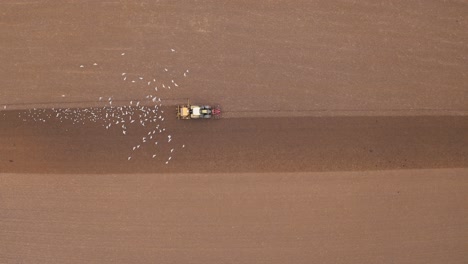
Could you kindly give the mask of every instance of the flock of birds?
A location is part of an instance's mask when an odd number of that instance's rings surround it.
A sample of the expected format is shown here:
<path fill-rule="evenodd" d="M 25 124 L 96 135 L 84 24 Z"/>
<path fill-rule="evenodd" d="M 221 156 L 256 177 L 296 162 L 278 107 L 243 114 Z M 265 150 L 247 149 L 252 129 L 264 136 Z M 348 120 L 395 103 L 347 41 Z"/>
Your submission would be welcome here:
<path fill-rule="evenodd" d="M 127 158 L 128 161 L 132 160 L 138 150 L 141 150 L 144 145 L 149 145 L 153 146 L 151 156 L 154 160 L 158 155 L 158 144 L 163 143 L 172 144 L 173 136 L 169 134 L 164 125 L 164 111 L 162 108 L 162 98 L 155 96 L 159 89 L 169 89 L 180 86 L 173 79 L 168 83 L 158 83 L 155 78 L 148 79 L 143 77 L 131 78 L 126 72 L 122 72 L 119 77 L 125 82 L 129 82 L 133 84 L 137 82 L 142 83 L 148 88 L 148 94 L 144 100 L 135 101 L 131 101 L 126 104 L 113 104 L 113 97 L 99 97 L 98 100 L 103 106 L 99 107 L 79 108 L 70 108 L 34 109 L 19 112 L 18 117 L 25 121 L 45 122 L 51 119 L 55 119 L 60 122 L 71 122 L 78 125 L 90 122 L 97 123 L 107 130 L 117 127 L 123 135 L 127 135 L 128 131 L 131 126 L 138 125 L 147 129 L 146 133 L 142 135 L 141 139 L 133 146 Z M 185 144 L 178 146 L 171 146 L 167 158 L 164 160 L 166 165 L 170 163 L 176 148 L 185 148 Z M 190 70 L 185 70 L 182 76 L 187 77 Z M 163 72 L 169 72 L 166 67 Z M 125 57 L 125 52 L 120 54 Z M 97 62 L 92 64 L 97 67 Z M 85 64 L 78 67 L 84 68 Z M 170 52 L 176 52 L 172 48 Z M 5 105 L 2 109 L 8 109 Z"/>

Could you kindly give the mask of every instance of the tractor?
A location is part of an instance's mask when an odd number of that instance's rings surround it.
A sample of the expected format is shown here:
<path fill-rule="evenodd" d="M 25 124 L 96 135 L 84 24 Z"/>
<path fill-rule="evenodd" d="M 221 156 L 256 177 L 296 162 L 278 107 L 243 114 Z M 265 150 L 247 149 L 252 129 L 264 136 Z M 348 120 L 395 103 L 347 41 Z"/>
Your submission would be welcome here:
<path fill-rule="evenodd" d="M 188 100 L 187 104 L 177 106 L 177 118 L 180 119 L 216 119 L 220 118 L 221 114 L 221 110 L 219 105 L 212 106 L 208 105 L 190 105 L 190 103 Z"/>

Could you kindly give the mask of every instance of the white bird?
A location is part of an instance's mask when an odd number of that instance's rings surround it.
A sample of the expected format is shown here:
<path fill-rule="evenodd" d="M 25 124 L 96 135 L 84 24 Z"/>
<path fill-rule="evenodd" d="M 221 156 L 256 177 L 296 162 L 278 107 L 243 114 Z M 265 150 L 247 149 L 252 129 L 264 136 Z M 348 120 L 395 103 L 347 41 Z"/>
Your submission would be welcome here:
<path fill-rule="evenodd" d="M 122 56 L 126 54 L 125 53 L 121 53 Z"/>
<path fill-rule="evenodd" d="M 182 145 L 182 148 L 185 148 L 185 145 Z"/>
<path fill-rule="evenodd" d="M 122 77 L 123 76 L 127 73 L 123 72 L 125 73 L 122 73 Z"/>
<path fill-rule="evenodd" d="M 80 65 L 80 68 L 83 68 L 84 66 L 85 65 Z"/>
<path fill-rule="evenodd" d="M 156 154 L 153 154 L 152 158 L 155 158 L 156 156 Z"/>
<path fill-rule="evenodd" d="M 171 154 L 174 150 L 175 149 L 171 149 Z"/>
<path fill-rule="evenodd" d="M 128 160 L 132 159 L 130 158 L 132 157 L 128 157 Z"/>
<path fill-rule="evenodd" d="M 95 63 L 92 65 L 96 66 L 99 64 Z"/>
<path fill-rule="evenodd" d="M 175 49 L 171 49 L 172 52 L 175 52 Z"/>

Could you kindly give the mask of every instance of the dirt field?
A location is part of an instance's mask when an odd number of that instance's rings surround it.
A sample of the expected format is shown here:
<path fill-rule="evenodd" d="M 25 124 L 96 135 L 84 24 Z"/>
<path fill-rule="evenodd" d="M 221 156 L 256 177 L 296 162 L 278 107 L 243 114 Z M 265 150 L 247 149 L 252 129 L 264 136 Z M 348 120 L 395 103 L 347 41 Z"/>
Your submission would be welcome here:
<path fill-rule="evenodd" d="M 467 263 L 466 248 L 468 241 L 468 87 L 468 2 L 459 0 L 441 1 L 375 1 L 371 0 L 295 1 L 124 1 L 50 1 L 0 0 L 0 61 L 0 263 L 425 263 Z M 196 103 L 218 103 L 223 106 L 224 120 L 202 122 L 182 122 L 174 119 L 174 106 L 189 99 Z"/>
<path fill-rule="evenodd" d="M 37 1 L 3 0 L 1 4 L 2 53 L 0 103 L 13 108 L 25 108 L 45 102 L 55 104 L 86 101 L 85 106 L 103 96 L 127 101 L 147 96 L 146 81 L 156 79 L 151 87 L 175 80 L 179 83 L 178 89 L 159 89 L 162 98 L 169 99 L 191 98 L 195 102 L 218 102 L 228 111 L 242 112 L 243 116 L 273 115 L 275 111 L 288 112 L 288 116 L 330 112 L 347 113 L 424 114 L 467 113 L 468 109 L 468 33 L 468 6 L 465 1 L 377 1 L 372 0 L 352 1 L 343 0 L 309 1 L 171 1 Z M 124 82 L 121 75 L 124 71 L 129 78 Z M 186 69 L 190 73 L 183 78 Z"/>
<path fill-rule="evenodd" d="M 100 122 L 86 122 L 79 124 L 57 118 L 55 112 L 49 110 L 34 119 L 23 114 L 26 121 L 15 110 L 4 117 L 0 117 L 0 122 L 11 125 L 0 130 L 0 151 L 2 172 L 19 173 L 99 173 L 172 173 L 205 172 L 209 173 L 232 172 L 288 172 L 366 170 L 425 168 L 447 168 L 468 167 L 468 117 L 311 117 L 289 118 L 249 118 L 191 121 L 176 120 L 173 109 L 164 108 L 166 120 L 160 123 L 167 130 L 152 135 L 155 126 L 132 124 L 124 135 L 120 126 L 115 124 L 107 130 Z M 39 121 L 41 116 L 52 116 L 50 120 Z M 153 137 L 149 138 L 149 131 Z"/>
<path fill-rule="evenodd" d="M 208 174 L 134 174 L 97 175 L 63 174 L 57 175 L 1 174 L 0 179 L 1 202 L 0 247 L 0 263 L 293 263 L 465 263 L 468 215 L 466 208 L 468 169 L 443 169 L 439 170 L 406 170 L 375 172 L 284 173 Z"/>

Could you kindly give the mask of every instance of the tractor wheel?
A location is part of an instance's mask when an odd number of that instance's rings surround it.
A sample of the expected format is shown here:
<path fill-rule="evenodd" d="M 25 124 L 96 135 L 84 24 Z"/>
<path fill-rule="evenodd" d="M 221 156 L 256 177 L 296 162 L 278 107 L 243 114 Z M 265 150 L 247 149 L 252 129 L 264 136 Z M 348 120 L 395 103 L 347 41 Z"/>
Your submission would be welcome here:
<path fill-rule="evenodd" d="M 203 118 L 207 119 L 211 118 L 211 115 L 209 114 L 205 115 L 204 114 Z"/>
<path fill-rule="evenodd" d="M 205 105 L 204 108 L 207 109 L 211 109 L 212 107 L 208 105 Z"/>

